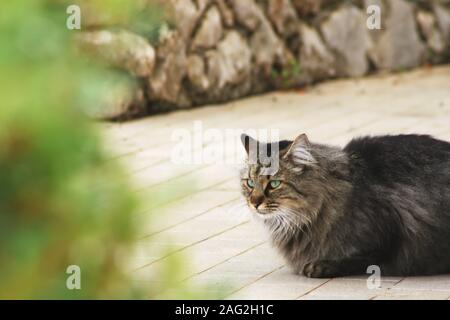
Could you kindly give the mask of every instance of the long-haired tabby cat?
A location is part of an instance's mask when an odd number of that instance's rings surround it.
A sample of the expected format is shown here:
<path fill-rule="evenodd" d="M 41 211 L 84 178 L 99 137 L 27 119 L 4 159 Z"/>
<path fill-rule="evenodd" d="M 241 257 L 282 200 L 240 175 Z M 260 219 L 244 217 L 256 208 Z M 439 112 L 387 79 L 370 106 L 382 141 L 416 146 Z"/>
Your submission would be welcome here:
<path fill-rule="evenodd" d="M 256 153 L 260 158 L 262 149 L 279 158 L 279 170 L 271 176 L 261 174 L 264 165 L 260 162 L 248 163 L 241 173 L 242 192 L 251 210 L 269 229 L 274 244 L 294 271 L 310 277 L 331 277 L 365 273 L 368 265 L 379 265 L 382 275 L 424 275 L 450 272 L 450 143 L 422 135 L 409 135 L 366 137 L 352 140 L 344 149 L 310 142 L 304 133 L 292 141 L 279 141 L 276 149 L 274 143 L 262 144 L 246 135 L 241 137 L 248 154 L 251 150 L 250 145 L 258 146 Z"/>

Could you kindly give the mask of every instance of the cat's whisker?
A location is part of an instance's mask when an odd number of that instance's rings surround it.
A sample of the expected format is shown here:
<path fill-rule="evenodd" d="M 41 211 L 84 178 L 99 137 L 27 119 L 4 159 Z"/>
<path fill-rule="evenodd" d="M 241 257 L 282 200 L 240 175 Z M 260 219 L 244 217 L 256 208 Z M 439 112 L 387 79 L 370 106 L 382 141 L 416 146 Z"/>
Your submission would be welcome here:
<path fill-rule="evenodd" d="M 290 208 L 284 206 L 280 206 L 280 210 L 279 210 L 282 214 L 283 217 L 286 221 L 286 223 L 289 227 L 289 232 L 295 233 L 299 228 L 303 233 L 303 227 L 305 227 L 309 230 L 310 229 L 311 219 L 308 217 L 304 215 L 299 214 L 294 210 Z M 300 219 L 301 221 L 298 220 Z"/>

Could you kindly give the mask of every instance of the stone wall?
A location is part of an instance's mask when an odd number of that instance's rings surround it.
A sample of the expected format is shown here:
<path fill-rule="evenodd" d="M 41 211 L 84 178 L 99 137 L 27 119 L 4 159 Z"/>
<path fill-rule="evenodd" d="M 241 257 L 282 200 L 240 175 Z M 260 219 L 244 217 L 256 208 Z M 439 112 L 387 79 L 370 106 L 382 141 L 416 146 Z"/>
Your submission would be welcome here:
<path fill-rule="evenodd" d="M 158 40 L 152 44 L 142 36 L 125 31 L 87 31 L 80 34 L 80 42 L 82 47 L 100 57 L 111 65 L 126 71 L 136 79 L 137 85 L 124 93 L 99 112 L 96 116 L 107 118 L 123 117 L 222 102 L 249 95 L 276 89 L 304 86 L 321 80 L 339 77 L 359 77 L 379 70 L 400 71 L 426 64 L 442 63 L 450 60 L 450 1 L 363 0 L 357 1 L 333 0 L 171 0 L 168 5 L 173 17 L 173 27 L 161 30 Z M 381 29 L 368 29 L 367 20 L 374 15 L 367 13 L 367 7 L 376 4 L 381 10 Z"/>

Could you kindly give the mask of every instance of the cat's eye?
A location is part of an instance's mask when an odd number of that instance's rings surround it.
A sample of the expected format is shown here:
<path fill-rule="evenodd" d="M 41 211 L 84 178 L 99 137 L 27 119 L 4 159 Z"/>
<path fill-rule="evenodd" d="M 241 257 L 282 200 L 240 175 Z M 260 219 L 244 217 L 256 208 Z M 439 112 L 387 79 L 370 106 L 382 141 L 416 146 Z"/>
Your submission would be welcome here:
<path fill-rule="evenodd" d="M 271 189 L 275 189 L 279 187 L 281 185 L 281 181 L 279 180 L 271 180 L 269 184 Z"/>
<path fill-rule="evenodd" d="M 248 187 L 250 188 L 254 188 L 254 181 L 251 179 L 247 179 L 247 180 L 246 182 Z"/>

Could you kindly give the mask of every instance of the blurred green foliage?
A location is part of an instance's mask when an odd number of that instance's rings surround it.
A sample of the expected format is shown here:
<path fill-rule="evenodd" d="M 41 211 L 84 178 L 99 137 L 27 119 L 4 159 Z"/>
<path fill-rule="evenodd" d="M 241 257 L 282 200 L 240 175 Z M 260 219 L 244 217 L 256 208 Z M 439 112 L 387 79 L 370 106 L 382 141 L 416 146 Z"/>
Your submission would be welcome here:
<path fill-rule="evenodd" d="M 64 1 L 34 0 L 5 1 L 0 12 L 0 268 L 0 298 L 24 299 L 33 298 L 45 299 L 102 298 L 134 298 L 149 297 L 155 290 L 153 286 L 133 285 L 123 270 L 123 264 L 135 239 L 140 223 L 135 214 L 138 204 L 115 162 L 107 161 L 108 155 L 102 148 L 96 126 L 85 118 L 83 110 L 95 106 L 101 94 L 102 81 L 110 75 L 104 70 L 86 62 L 73 47 L 71 39 L 75 32 L 66 28 L 66 8 L 69 3 Z M 122 22 L 126 22 L 135 12 L 134 1 L 103 0 L 94 2 L 98 11 L 114 20 L 116 16 Z M 66 286 L 66 268 L 72 264 L 81 267 L 81 290 L 68 290 Z M 163 273 L 159 280 L 177 275 Z M 180 267 L 173 266 L 164 270 L 176 270 Z"/>
<path fill-rule="evenodd" d="M 83 14 L 82 24 L 84 29 L 108 26 L 108 29 L 125 28 L 131 31 L 147 38 L 150 42 L 154 43 L 158 41 L 161 28 L 172 28 L 174 17 L 166 0 L 109 0 L 105 1 L 101 0 L 74 0 L 70 2 L 66 1 L 69 4 L 76 4 L 80 7 Z"/>

